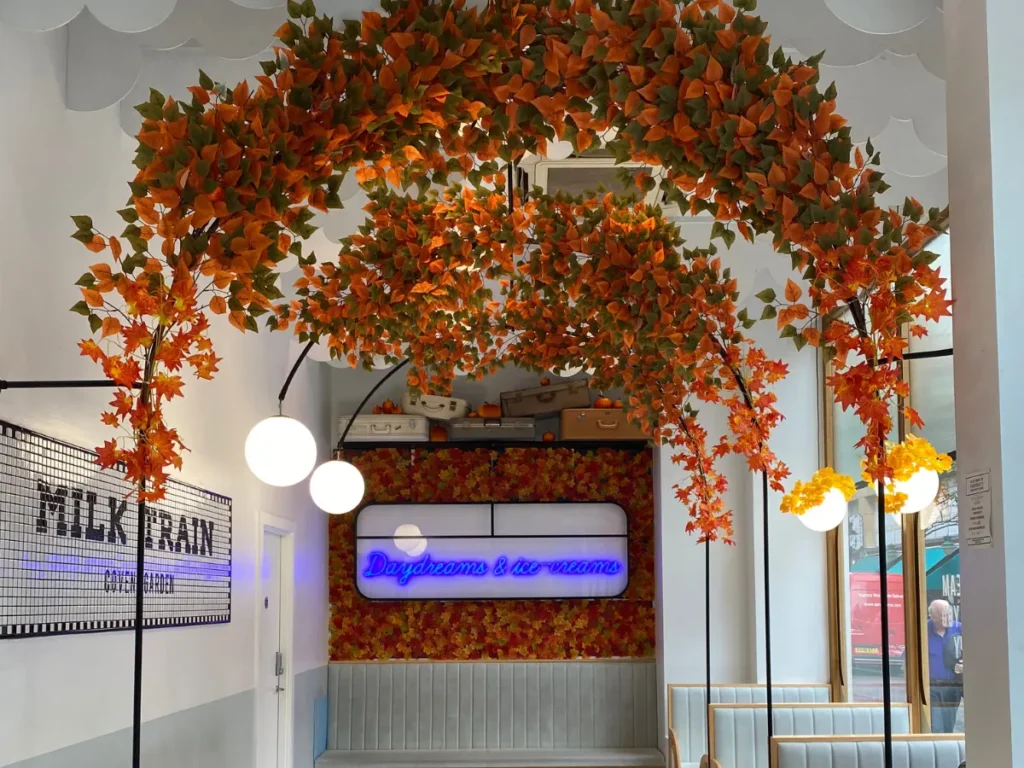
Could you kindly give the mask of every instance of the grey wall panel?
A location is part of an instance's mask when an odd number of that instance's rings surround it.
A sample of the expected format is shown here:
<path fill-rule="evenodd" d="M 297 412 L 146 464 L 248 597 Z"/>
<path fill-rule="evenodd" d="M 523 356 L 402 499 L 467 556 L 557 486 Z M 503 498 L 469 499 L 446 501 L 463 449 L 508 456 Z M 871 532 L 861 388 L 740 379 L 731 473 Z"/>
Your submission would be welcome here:
<path fill-rule="evenodd" d="M 495 663 L 487 663 L 486 668 L 486 675 L 484 683 L 486 714 L 486 749 L 500 749 L 500 705 L 501 699 L 500 680 L 500 666 Z"/>
<path fill-rule="evenodd" d="M 330 702 L 328 736 L 329 748 L 339 750 L 644 748 L 657 746 L 656 671 L 654 661 L 575 662 L 413 662 L 332 664 L 326 681 Z"/>
<path fill-rule="evenodd" d="M 312 768 L 314 761 L 314 708 L 316 699 L 328 696 L 328 667 L 324 666 L 295 675 L 293 686 L 294 716 L 293 725 L 293 768 Z"/>
<path fill-rule="evenodd" d="M 255 763 L 255 732 L 254 728 L 255 692 L 250 690 L 144 723 L 141 736 L 141 762 L 148 768 L 251 768 Z M 131 765 L 132 731 L 127 728 L 115 732 L 13 764 L 9 768 L 102 768 Z M 312 753 L 312 736 L 310 736 L 309 757 Z"/>

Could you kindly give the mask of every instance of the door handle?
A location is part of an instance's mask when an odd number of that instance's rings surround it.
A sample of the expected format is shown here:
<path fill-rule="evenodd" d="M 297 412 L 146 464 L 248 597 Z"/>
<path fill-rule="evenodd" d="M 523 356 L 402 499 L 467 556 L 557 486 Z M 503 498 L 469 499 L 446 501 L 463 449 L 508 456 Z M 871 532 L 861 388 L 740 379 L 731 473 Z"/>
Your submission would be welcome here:
<path fill-rule="evenodd" d="M 277 685 L 274 690 L 275 694 L 283 692 L 285 690 L 282 686 L 278 685 Z"/>

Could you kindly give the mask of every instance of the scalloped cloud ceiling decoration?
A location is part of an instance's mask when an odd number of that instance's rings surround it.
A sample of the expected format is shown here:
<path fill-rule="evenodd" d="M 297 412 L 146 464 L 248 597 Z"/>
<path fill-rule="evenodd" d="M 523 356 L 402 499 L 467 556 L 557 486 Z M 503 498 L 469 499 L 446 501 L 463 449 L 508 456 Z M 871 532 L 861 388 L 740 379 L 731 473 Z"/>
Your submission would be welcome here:
<path fill-rule="evenodd" d="M 944 32 L 941 0 L 763 0 L 757 11 L 769 24 L 774 43 L 785 47 L 792 58 L 804 58 L 825 49 L 821 80 L 837 82 L 839 111 L 850 119 L 856 142 L 871 140 L 882 153 L 882 164 L 892 188 L 885 198 L 891 205 L 912 194 L 928 207 L 947 203 Z M 187 98 L 186 86 L 193 84 L 201 67 L 217 81 L 232 83 L 259 73 L 258 61 L 268 55 L 274 31 L 286 17 L 285 0 L 0 0 L 0 22 L 32 32 L 67 27 L 67 108 L 77 111 L 95 111 L 117 106 L 123 131 L 133 137 L 141 121 L 132 106 L 147 98 L 150 86 L 178 98 Z M 349 179 L 341 193 L 347 209 L 318 217 L 318 237 L 326 246 L 355 231 L 361 220 L 365 198 Z M 379 0 L 316 0 L 319 10 L 337 18 L 353 17 L 379 6 Z M 701 225 L 685 224 L 688 233 Z"/>

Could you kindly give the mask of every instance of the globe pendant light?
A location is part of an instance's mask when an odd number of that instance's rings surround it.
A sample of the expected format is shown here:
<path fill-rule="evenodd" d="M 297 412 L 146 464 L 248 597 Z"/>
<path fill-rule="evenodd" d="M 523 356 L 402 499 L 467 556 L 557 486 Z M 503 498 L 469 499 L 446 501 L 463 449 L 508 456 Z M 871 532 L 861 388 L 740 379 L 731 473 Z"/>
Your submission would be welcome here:
<path fill-rule="evenodd" d="M 904 514 L 909 514 L 919 512 L 924 509 L 936 498 L 939 488 L 939 475 L 934 469 L 922 468 L 916 471 L 907 481 L 894 481 L 894 487 L 897 493 L 906 494 L 906 501 L 900 511 Z"/>
<path fill-rule="evenodd" d="M 257 424 L 250 430 L 245 443 L 245 458 L 250 471 L 260 480 L 269 485 L 280 487 L 292 486 L 307 477 L 316 463 L 317 449 L 315 438 L 305 425 L 294 419 L 280 415 L 265 419 Z"/>
<path fill-rule="evenodd" d="M 364 480 L 358 469 L 350 463 L 339 460 L 332 460 L 319 465 L 310 478 L 310 493 L 314 502 L 320 509 L 329 514 L 344 514 L 353 510 L 362 500 L 365 490 Z"/>
<path fill-rule="evenodd" d="M 835 488 L 829 488 L 821 504 L 804 512 L 797 517 L 807 528 L 819 532 L 827 532 L 837 527 L 843 520 L 846 514 L 848 505 L 846 499 L 841 491 Z"/>

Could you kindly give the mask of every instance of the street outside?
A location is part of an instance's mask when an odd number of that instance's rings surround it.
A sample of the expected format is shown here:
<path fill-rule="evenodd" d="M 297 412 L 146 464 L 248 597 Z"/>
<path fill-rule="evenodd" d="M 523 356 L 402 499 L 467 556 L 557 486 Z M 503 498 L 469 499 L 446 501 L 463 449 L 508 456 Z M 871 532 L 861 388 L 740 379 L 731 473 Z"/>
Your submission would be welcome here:
<path fill-rule="evenodd" d="M 883 698 L 882 671 L 880 664 L 864 663 L 855 665 L 853 671 L 853 684 L 851 688 L 851 700 L 857 702 L 881 702 Z M 906 684 L 902 666 L 894 664 L 891 668 L 891 691 L 893 703 L 907 702 Z M 957 715 L 957 721 L 955 732 L 964 733 L 964 706 L 961 702 Z"/>

